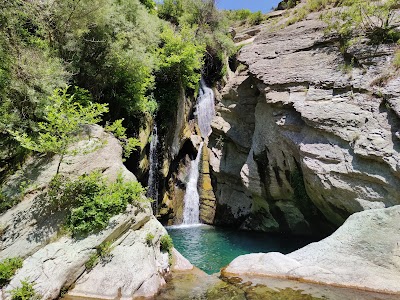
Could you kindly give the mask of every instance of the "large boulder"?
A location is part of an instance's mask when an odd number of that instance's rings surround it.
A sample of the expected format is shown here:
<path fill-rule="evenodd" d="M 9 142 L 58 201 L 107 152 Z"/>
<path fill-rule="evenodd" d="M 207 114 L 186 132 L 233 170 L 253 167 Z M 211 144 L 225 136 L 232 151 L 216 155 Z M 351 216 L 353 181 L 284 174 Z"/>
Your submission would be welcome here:
<path fill-rule="evenodd" d="M 132 297 L 148 297 L 152 296 L 158 292 L 159 287 L 165 284 L 164 276 L 169 267 L 168 260 L 168 253 L 164 253 L 160 252 L 160 238 L 168 233 L 153 216 L 147 223 L 135 230 L 130 230 L 119 238 L 112 247 L 106 262 L 98 264 L 92 269 L 82 275 L 68 294 L 67 299 L 132 299 Z M 154 237 L 150 243 L 146 241 L 148 233 L 152 233 Z"/>
<path fill-rule="evenodd" d="M 244 255 L 233 260 L 223 271 L 223 276 L 264 275 L 319 283 L 391 293 L 400 293 L 400 206 L 395 206 L 391 208 L 370 210 L 354 214 L 333 234 L 320 242 L 313 243 L 301 249 L 286 255 L 278 253 L 263 253 Z"/>
<path fill-rule="evenodd" d="M 34 284 L 35 291 L 40 295 L 41 299 L 55 299 L 74 285 L 71 295 L 84 295 L 90 297 L 94 295 L 96 299 L 108 299 L 109 295 L 116 297 L 120 294 L 128 298 L 154 295 L 164 283 L 164 275 L 169 271 L 168 254 L 160 252 L 160 240 L 163 235 L 167 234 L 165 230 L 152 215 L 151 206 L 146 202 L 128 206 L 125 212 L 113 217 L 105 229 L 85 237 L 75 238 L 61 233 L 69 207 L 46 201 L 44 195 L 52 178 L 56 173 L 59 157 L 40 157 L 32 156 L 19 171 L 9 177 L 3 186 L 3 192 L 10 197 L 21 197 L 20 202 L 0 216 L 0 223 L 2 227 L 2 237 L 0 247 L 0 258 L 19 257 L 24 259 L 22 268 L 18 270 L 9 284 L 2 289 L 0 299 L 11 299 L 10 291 L 21 286 L 21 281 L 27 281 Z M 79 142 L 71 146 L 71 150 L 79 150 L 77 155 L 66 156 L 61 165 L 60 174 L 73 180 L 83 174 L 100 171 L 106 180 L 112 182 L 121 174 L 125 180 L 136 180 L 135 176 L 127 170 L 122 161 L 122 148 L 118 140 L 98 126 L 89 126 Z M 97 258 L 99 249 L 107 245 L 110 252 L 107 258 Z M 25 190 L 21 192 L 20 185 L 26 182 L 30 183 Z M 93 267 L 89 262 L 100 259 L 99 264 Z M 149 236 L 153 237 L 150 246 L 148 240 Z M 89 286 L 83 283 L 91 282 Z M 118 280 L 124 277 L 124 281 Z"/>

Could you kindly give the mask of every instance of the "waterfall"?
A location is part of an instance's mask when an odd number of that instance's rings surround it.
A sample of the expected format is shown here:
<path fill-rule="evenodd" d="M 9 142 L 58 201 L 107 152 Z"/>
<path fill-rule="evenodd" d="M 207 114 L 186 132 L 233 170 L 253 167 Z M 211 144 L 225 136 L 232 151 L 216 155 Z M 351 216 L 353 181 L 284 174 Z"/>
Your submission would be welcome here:
<path fill-rule="evenodd" d="M 150 166 L 148 182 L 148 186 L 147 197 L 151 198 L 155 201 L 152 203 L 153 213 L 156 214 L 158 213 L 158 175 L 157 177 L 158 169 L 158 155 L 157 151 L 158 141 L 158 133 L 157 126 L 155 123 L 151 137 L 149 156 L 149 162 Z"/>
<path fill-rule="evenodd" d="M 202 77 L 200 83 L 199 95 L 197 101 L 197 111 L 196 111 L 198 122 L 199 127 L 203 138 L 207 138 L 212 132 L 211 123 L 215 115 L 214 93 L 212 89 L 206 86 L 206 83 Z"/>
<path fill-rule="evenodd" d="M 199 170 L 199 165 L 201 158 L 202 150 L 204 143 L 202 142 L 199 147 L 196 159 L 191 162 L 188 181 L 184 198 L 183 225 L 200 224 L 200 219 L 199 215 L 200 207 L 200 198 L 198 190 Z M 214 93 L 212 89 L 206 86 L 206 83 L 202 77 L 200 83 L 199 95 L 197 99 L 197 103 L 196 112 L 198 124 L 202 138 L 207 142 L 208 138 L 212 131 L 211 123 L 215 115 Z"/>
<path fill-rule="evenodd" d="M 199 165 L 203 146 L 202 142 L 199 147 L 196 159 L 191 162 L 189 174 L 189 180 L 187 184 L 186 191 L 184 198 L 184 202 L 183 223 L 184 225 L 195 224 L 199 224 L 199 194 L 197 189 L 199 176 Z"/>

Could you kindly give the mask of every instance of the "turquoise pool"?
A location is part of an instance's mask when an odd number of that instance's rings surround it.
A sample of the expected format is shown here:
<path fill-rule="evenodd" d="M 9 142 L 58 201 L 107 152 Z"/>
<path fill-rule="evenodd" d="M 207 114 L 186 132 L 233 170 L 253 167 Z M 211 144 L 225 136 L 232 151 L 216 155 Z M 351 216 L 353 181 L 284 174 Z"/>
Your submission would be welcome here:
<path fill-rule="evenodd" d="M 244 254 L 264 252 L 273 252 L 277 251 L 285 254 L 298 249 L 306 245 L 315 240 L 309 238 L 277 235 L 220 228 L 204 225 L 183 227 L 176 226 L 167 227 L 167 230 L 173 240 L 175 248 L 194 265 L 209 274 L 219 272 L 221 268 L 225 266 L 237 257 Z"/>

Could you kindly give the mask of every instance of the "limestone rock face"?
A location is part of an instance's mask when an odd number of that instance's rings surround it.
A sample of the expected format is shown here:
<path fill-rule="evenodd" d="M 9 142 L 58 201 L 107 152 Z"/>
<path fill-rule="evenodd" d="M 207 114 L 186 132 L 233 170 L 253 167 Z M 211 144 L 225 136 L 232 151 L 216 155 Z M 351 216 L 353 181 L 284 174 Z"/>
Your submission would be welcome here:
<path fill-rule="evenodd" d="M 132 299 L 132 296 L 139 297 L 148 297 L 156 294 L 160 286 L 166 283 L 162 275 L 168 270 L 168 253 L 160 253 L 160 237 L 166 234 L 166 229 L 153 217 L 138 230 L 131 230 L 116 241 L 105 263 L 100 263 L 91 270 L 79 278 L 74 287 L 69 293 L 67 299 L 100 299 Z M 150 231 L 154 236 L 152 245 L 146 244 L 146 236 Z"/>
<path fill-rule="evenodd" d="M 246 274 L 255 275 L 281 276 L 292 279 L 300 279 L 308 281 L 392 293 L 400 293 L 400 221 L 400 206 L 395 206 L 390 208 L 369 210 L 354 214 L 333 234 L 320 242 L 314 243 L 292 253 L 285 255 L 279 253 L 253 254 L 241 256 L 232 261 L 224 271 L 224 276 L 238 276 Z"/>
<path fill-rule="evenodd" d="M 18 173 L 9 177 L 4 185 L 4 192 L 10 196 L 21 193 L 19 188 L 22 182 L 28 182 L 29 186 L 22 196 L 21 202 L 0 216 L 0 223 L 3 227 L 0 248 L 0 259 L 19 256 L 24 259 L 23 266 L 17 272 L 9 284 L 2 289 L 0 299 L 10 299 L 10 290 L 20 286 L 23 279 L 35 284 L 34 288 L 42 299 L 57 299 L 62 291 L 74 286 L 73 294 L 105 299 L 110 295 L 116 297 L 120 295 L 128 298 L 154 295 L 164 282 L 163 276 L 169 270 L 168 255 L 160 252 L 160 237 L 167 233 L 158 221 L 154 218 L 149 204 L 145 203 L 135 206 L 129 206 L 125 212 L 112 218 L 106 228 L 98 233 L 82 238 L 73 238 L 66 235 L 59 235 L 61 225 L 65 220 L 67 208 L 46 202 L 43 196 L 51 179 L 56 172 L 59 157 L 45 158 L 31 157 Z M 73 179 L 83 174 L 99 170 L 107 180 L 114 181 L 120 173 L 127 180 L 136 180 L 134 175 L 127 170 L 122 162 L 122 149 L 117 139 L 107 133 L 99 126 L 90 126 L 80 142 L 72 146 L 73 149 L 95 150 L 87 154 L 65 157 L 59 173 Z M 88 269 L 87 263 L 104 243 L 110 243 L 110 252 L 106 259 L 102 259 L 93 269 Z M 152 246 L 148 245 L 147 234 L 153 234 Z M 91 282 L 86 286 L 84 282 Z"/>
<path fill-rule="evenodd" d="M 203 146 L 202 151 L 200 171 L 199 181 L 200 203 L 200 219 L 202 223 L 210 224 L 214 224 L 216 205 L 216 200 L 213 189 L 210 175 L 209 160 L 209 152 L 207 146 Z"/>
<path fill-rule="evenodd" d="M 365 43 L 354 44 L 348 51 L 349 60 L 345 60 L 335 36 L 324 34 L 325 25 L 316 14 L 311 14 L 306 20 L 278 30 L 265 30 L 257 35 L 253 43 L 242 48 L 238 59 L 247 68 L 240 67 L 221 93 L 209 145 L 211 170 L 217 201 L 216 223 L 235 225 L 245 228 L 269 231 L 281 231 L 303 234 L 328 233 L 342 224 L 351 214 L 368 209 L 389 207 L 400 204 L 400 79 L 391 64 L 396 45 L 382 45 L 372 47 Z"/>

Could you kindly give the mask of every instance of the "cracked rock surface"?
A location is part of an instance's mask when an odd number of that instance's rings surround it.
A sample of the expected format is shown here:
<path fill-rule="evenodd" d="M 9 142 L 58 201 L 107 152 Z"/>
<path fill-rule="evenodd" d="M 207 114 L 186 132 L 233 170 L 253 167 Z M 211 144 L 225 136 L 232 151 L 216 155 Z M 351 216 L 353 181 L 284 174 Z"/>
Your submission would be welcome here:
<path fill-rule="evenodd" d="M 286 232 L 298 234 L 327 234 L 337 228 L 352 214 L 364 210 L 389 207 L 400 204 L 400 77 L 392 65 L 396 45 L 371 46 L 361 41 L 348 49 L 348 53 L 357 64 L 351 64 L 339 50 L 339 45 L 336 36 L 324 34 L 325 25 L 319 18 L 318 14 L 312 14 L 305 20 L 279 30 L 265 29 L 257 35 L 253 43 L 242 48 L 238 58 L 241 64 L 222 91 L 217 103 L 217 116 L 213 122 L 213 133 L 209 142 L 211 172 L 217 204 L 216 223 L 272 232 Z"/>
<path fill-rule="evenodd" d="M 113 299 L 117 297 L 124 299 L 154 295 L 165 282 L 164 275 L 169 271 L 168 254 L 160 252 L 160 238 L 167 233 L 162 226 L 153 216 L 149 204 L 143 203 L 137 206 L 129 205 L 125 212 L 111 218 L 107 227 L 101 231 L 83 238 L 75 238 L 58 234 L 67 214 L 67 208 L 45 202 L 43 196 L 50 181 L 56 172 L 58 161 L 57 157 L 43 158 L 31 157 L 20 171 L 7 178 L 5 193 L 10 196 L 17 194 L 21 182 L 28 181 L 30 184 L 21 202 L 0 216 L 0 223 L 3 227 L 0 247 L 0 259 L 19 256 L 24 259 L 23 266 L 17 272 L 9 284 L 1 290 L 0 299 L 11 299 L 10 291 L 20 286 L 22 279 L 34 284 L 35 290 L 41 299 L 57 299 L 61 293 L 73 287 L 68 298 L 81 297 L 101 299 Z M 91 149 L 95 151 L 65 158 L 61 168 L 61 174 L 73 179 L 83 174 L 87 174 L 96 170 L 100 171 L 107 180 L 114 181 L 120 173 L 127 180 L 136 180 L 135 176 L 122 164 L 122 149 L 118 140 L 98 126 L 90 126 L 82 140 L 71 147 L 79 149 Z M 110 252 L 91 269 L 85 264 L 97 253 L 99 246 L 109 243 Z M 146 238 L 149 233 L 153 235 L 152 246 L 148 243 Z"/>

